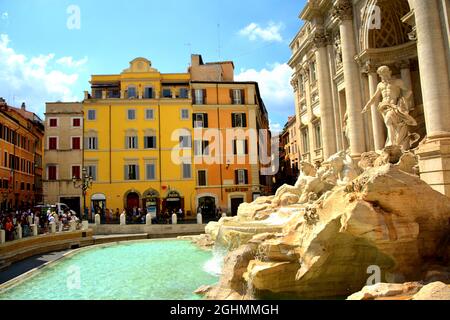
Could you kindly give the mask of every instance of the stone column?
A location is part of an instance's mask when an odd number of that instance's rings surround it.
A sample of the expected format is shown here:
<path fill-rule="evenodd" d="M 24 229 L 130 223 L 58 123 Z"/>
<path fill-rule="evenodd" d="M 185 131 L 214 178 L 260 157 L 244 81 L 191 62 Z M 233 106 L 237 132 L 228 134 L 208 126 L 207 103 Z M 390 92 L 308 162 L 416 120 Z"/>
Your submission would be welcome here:
<path fill-rule="evenodd" d="M 385 127 L 384 122 L 380 113 L 377 109 L 377 105 L 376 103 L 372 105 L 371 110 L 372 125 L 373 129 L 374 141 L 375 150 L 380 150 L 384 148 L 386 143 L 385 131 Z M 378 83 L 378 76 L 376 72 L 375 67 L 370 66 L 368 70 L 368 78 L 369 90 L 370 96 L 373 96 L 376 91 Z"/>
<path fill-rule="evenodd" d="M 420 72 L 423 103 L 427 134 L 427 139 L 419 147 L 417 153 L 419 157 L 420 177 L 436 190 L 450 197 L 450 89 L 449 76 L 447 65 L 448 61 L 445 55 L 444 38 L 442 33 L 438 0 L 409 0 L 410 6 L 414 11 L 417 36 L 417 49 Z"/>
<path fill-rule="evenodd" d="M 356 49 L 353 24 L 353 13 L 352 2 L 348 0 L 339 0 L 334 9 L 334 15 L 339 19 L 340 23 L 339 27 L 342 49 L 343 68 L 345 84 L 345 90 L 349 130 L 350 152 L 352 157 L 357 158 L 366 150 L 365 143 L 362 109 L 361 89 L 359 68 L 354 58 L 356 54 Z"/>
<path fill-rule="evenodd" d="M 409 61 L 402 61 L 399 65 L 401 73 L 401 78 L 405 84 L 405 85 L 408 89 L 412 91 L 413 90 L 411 77 L 410 66 Z M 410 102 L 411 100 L 411 107 L 412 109 L 410 111 L 414 109 L 415 107 L 414 99 L 412 95 Z"/>
<path fill-rule="evenodd" d="M 327 47 L 326 46 L 329 41 L 328 36 L 322 31 L 318 31 L 315 35 L 313 40 L 316 47 L 316 53 L 315 51 L 317 69 L 320 106 L 321 124 L 323 144 L 323 155 L 324 159 L 328 159 L 329 157 L 337 152 L 333 107 L 331 93 L 332 95 L 331 80 L 329 66 Z"/>
<path fill-rule="evenodd" d="M 444 43 L 439 14 L 438 0 L 409 0 L 415 16 L 417 35 L 417 46 L 424 110 L 428 139 L 443 137 L 450 137 L 450 87 Z"/>

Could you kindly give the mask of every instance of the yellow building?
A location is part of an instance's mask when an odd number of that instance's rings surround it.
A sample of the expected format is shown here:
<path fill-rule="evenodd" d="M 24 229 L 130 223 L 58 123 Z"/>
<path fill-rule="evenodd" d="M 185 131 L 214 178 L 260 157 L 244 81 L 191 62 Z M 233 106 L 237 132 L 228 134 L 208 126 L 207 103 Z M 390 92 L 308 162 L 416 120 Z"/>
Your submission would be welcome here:
<path fill-rule="evenodd" d="M 195 181 L 190 150 L 192 145 L 191 138 L 183 138 L 192 135 L 192 109 L 189 73 L 173 74 L 162 74 L 151 66 L 151 62 L 143 58 L 138 58 L 130 62 L 130 67 L 118 75 L 93 75 L 91 79 L 91 92 L 86 92 L 83 104 L 84 116 L 84 165 L 94 180 L 92 188 L 88 190 L 87 201 L 91 209 L 110 209 L 117 210 L 140 208 L 160 211 L 181 209 L 186 213 L 188 218 L 195 216 Z M 179 161 L 173 161 L 173 150 L 180 152 L 181 156 L 175 158 Z M 182 157 L 185 150 L 186 152 L 186 158 Z"/>

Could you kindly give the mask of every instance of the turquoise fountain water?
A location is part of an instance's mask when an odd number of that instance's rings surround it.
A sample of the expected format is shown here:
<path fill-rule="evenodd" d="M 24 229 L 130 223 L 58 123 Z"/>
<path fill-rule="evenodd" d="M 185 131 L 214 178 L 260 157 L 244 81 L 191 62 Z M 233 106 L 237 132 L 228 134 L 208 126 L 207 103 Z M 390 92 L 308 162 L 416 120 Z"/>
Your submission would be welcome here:
<path fill-rule="evenodd" d="M 218 265 L 210 266 L 213 256 L 211 252 L 200 250 L 188 241 L 178 240 L 163 240 L 159 241 L 151 241 L 122 243 L 115 245 L 91 247 L 48 266 L 24 281 L 0 294 L 0 300 L 14 299 L 19 300 L 107 300 L 166 300 L 201 299 L 192 292 L 202 285 L 213 284 L 218 281 Z"/>

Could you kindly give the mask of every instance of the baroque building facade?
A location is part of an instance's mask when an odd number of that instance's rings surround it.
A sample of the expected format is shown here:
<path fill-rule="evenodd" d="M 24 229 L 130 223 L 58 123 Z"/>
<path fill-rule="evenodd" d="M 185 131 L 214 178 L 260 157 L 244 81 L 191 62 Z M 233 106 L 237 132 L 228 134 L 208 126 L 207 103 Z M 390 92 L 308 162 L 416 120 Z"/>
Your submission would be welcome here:
<path fill-rule="evenodd" d="M 290 44 L 292 55 L 289 64 L 294 71 L 291 83 L 294 89 L 297 125 L 300 131 L 299 146 L 302 160 L 313 162 L 322 161 L 338 151 L 347 150 L 355 160 L 364 152 L 383 149 L 390 139 L 383 116 L 374 102 L 368 113 L 362 113 L 364 106 L 376 92 L 380 79 L 377 71 L 382 66 L 387 66 L 392 72 L 392 78 L 402 80 L 402 91 L 411 91 L 412 95 L 406 112 L 412 117 L 412 126 L 408 127 L 410 134 L 421 138 L 414 141 L 411 147 L 419 157 L 420 174 L 422 179 L 444 194 L 450 195 L 450 99 L 449 28 L 450 6 L 447 0 L 309 0 L 299 17 L 305 22 Z"/>

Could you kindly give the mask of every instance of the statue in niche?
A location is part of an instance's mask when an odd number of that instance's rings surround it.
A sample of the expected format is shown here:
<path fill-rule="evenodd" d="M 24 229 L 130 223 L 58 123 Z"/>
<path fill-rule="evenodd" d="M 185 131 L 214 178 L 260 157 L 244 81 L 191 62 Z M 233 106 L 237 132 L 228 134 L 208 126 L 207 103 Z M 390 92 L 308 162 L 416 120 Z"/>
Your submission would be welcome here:
<path fill-rule="evenodd" d="M 378 85 L 376 91 L 364 108 L 362 112 L 366 113 L 374 103 L 379 102 L 377 108 L 383 117 L 387 130 L 387 139 L 386 146 L 399 146 L 405 151 L 409 150 L 414 143 L 419 140 L 418 134 L 411 134 L 407 126 L 417 126 L 415 119 L 409 115 L 411 96 L 412 98 L 412 91 L 408 89 L 401 79 L 392 79 L 392 73 L 388 66 L 381 66 L 377 71 L 381 78 L 381 81 Z"/>
<path fill-rule="evenodd" d="M 338 35 L 335 39 L 334 43 L 335 53 L 335 60 L 336 66 L 338 69 L 341 65 L 342 67 L 342 56 L 341 41 L 339 36 Z"/>

